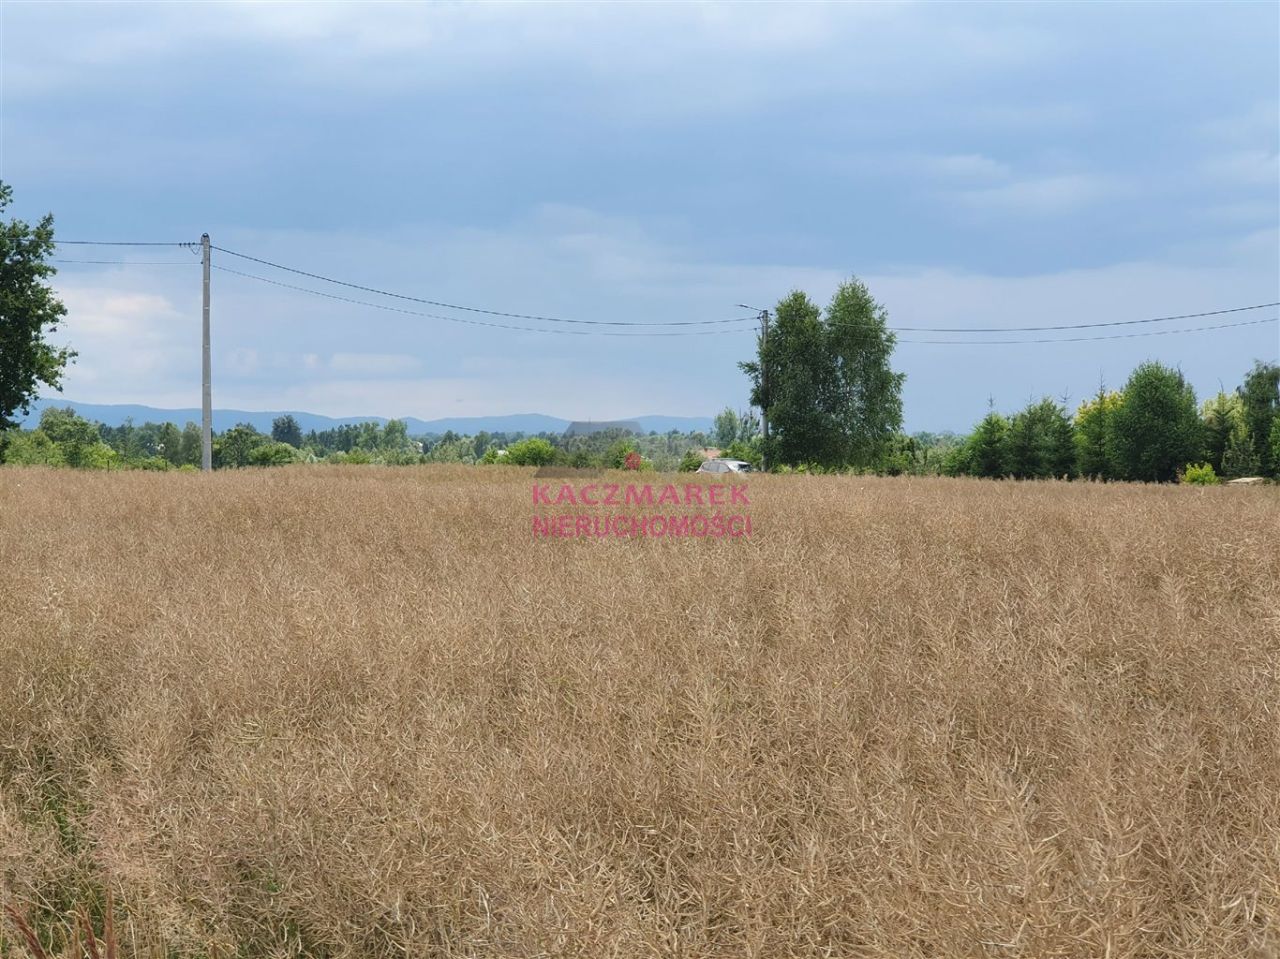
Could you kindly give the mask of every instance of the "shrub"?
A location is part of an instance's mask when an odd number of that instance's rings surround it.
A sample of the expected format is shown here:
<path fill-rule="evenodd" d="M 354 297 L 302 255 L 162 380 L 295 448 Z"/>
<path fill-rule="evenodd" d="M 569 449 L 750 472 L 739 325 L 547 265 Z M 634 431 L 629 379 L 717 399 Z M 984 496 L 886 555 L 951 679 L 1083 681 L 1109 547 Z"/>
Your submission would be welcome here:
<path fill-rule="evenodd" d="M 555 447 L 546 439 L 535 437 L 519 441 L 508 447 L 507 456 L 503 458 L 503 462 L 521 466 L 540 466 L 549 464 L 554 460 L 556 453 Z"/>
<path fill-rule="evenodd" d="M 625 455 L 623 463 L 623 468 L 627 470 L 637 471 L 641 469 L 643 462 L 643 458 L 638 451 L 632 450 Z"/>
<path fill-rule="evenodd" d="M 297 449 L 287 443 L 271 441 L 254 448 L 249 454 L 248 459 L 249 464 L 255 466 L 281 466 L 298 462 L 300 457 Z"/>
<path fill-rule="evenodd" d="M 678 469 L 679 472 L 696 472 L 703 462 L 703 457 L 696 451 L 691 450 L 685 453 L 679 464 Z"/>
<path fill-rule="evenodd" d="M 1221 481 L 1210 463 L 1203 463 L 1199 464 L 1188 464 L 1180 476 L 1180 483 L 1194 485 L 1218 485 Z"/>

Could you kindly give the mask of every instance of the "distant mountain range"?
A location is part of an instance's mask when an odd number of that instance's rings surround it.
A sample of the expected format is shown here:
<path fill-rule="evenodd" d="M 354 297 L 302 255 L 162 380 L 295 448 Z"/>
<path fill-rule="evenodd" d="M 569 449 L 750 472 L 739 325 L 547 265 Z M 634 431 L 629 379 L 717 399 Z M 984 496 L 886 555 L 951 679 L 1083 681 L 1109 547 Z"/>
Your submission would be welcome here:
<path fill-rule="evenodd" d="M 563 433 L 572 423 L 581 433 L 586 423 L 535 413 L 491 416 L 451 417 L 429 420 L 402 416 L 411 435 L 442 434 L 450 430 L 458 434 L 473 435 L 481 431 L 511 433 Z M 37 399 L 23 424 L 29 428 L 36 426 L 41 412 L 48 407 L 73 407 L 82 417 L 117 427 L 129 419 L 139 425 L 145 422 L 170 422 L 180 427 L 189 422 L 200 423 L 201 409 L 164 409 L 141 405 L 80 403 L 69 399 Z M 302 411 L 250 411 L 214 408 L 213 413 L 213 429 L 219 433 L 239 423 L 248 423 L 263 433 L 269 433 L 274 419 L 288 412 L 298 421 L 303 431 L 332 429 L 340 425 L 373 421 L 383 425 L 389 418 L 376 416 L 331 417 Z M 665 433 L 673 429 L 683 432 L 712 430 L 712 417 L 687 417 L 650 415 L 625 418 L 628 423 L 636 423 L 645 432 Z"/>

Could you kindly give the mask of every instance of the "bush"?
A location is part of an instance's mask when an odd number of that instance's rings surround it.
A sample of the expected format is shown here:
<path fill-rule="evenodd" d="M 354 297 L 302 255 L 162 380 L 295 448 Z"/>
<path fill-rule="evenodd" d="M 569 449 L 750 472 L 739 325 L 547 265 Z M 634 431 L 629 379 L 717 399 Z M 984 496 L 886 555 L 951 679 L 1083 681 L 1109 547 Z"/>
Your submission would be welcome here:
<path fill-rule="evenodd" d="M 254 448 L 249 454 L 248 459 L 249 464 L 255 466 L 279 466 L 288 465 L 299 461 L 300 457 L 299 451 L 288 443 L 271 441 Z"/>
<path fill-rule="evenodd" d="M 1218 485 L 1221 481 L 1212 466 L 1206 462 L 1199 464 L 1188 464 L 1180 476 L 1180 482 L 1185 484 L 1205 486 L 1210 485 Z"/>
<path fill-rule="evenodd" d="M 701 454 L 695 451 L 691 450 L 685 453 L 679 464 L 678 469 L 679 472 L 696 472 L 704 460 Z"/>
<path fill-rule="evenodd" d="M 508 447 L 507 456 L 503 458 L 503 462 L 521 466 L 540 466 L 549 464 L 554 460 L 556 453 L 555 447 L 546 439 L 535 437 L 519 441 Z"/>

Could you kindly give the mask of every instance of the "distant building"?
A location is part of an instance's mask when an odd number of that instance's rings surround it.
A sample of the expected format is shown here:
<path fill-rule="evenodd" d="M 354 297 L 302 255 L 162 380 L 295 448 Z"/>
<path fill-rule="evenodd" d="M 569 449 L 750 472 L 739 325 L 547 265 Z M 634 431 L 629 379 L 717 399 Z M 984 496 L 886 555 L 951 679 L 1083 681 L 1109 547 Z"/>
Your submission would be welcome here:
<path fill-rule="evenodd" d="M 635 421 L 575 421 L 568 426 L 562 436 L 567 437 L 591 435 L 602 431 L 614 429 L 639 435 L 643 435 L 644 431 L 639 423 Z"/>

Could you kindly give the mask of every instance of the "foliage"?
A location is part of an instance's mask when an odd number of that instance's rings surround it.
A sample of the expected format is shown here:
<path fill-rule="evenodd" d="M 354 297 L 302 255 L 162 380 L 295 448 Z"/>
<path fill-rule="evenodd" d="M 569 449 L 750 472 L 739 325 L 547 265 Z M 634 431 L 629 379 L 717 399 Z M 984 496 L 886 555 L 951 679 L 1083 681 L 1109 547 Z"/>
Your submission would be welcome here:
<path fill-rule="evenodd" d="M 520 466 L 541 466 L 550 464 L 554 461 L 556 454 L 554 446 L 547 440 L 535 437 L 523 440 L 513 444 L 508 448 L 506 456 L 501 459 L 503 463 Z"/>
<path fill-rule="evenodd" d="M 767 457 L 775 464 L 815 463 L 830 466 L 872 467 L 877 464 L 902 424 L 901 390 L 905 375 L 893 372 L 889 364 L 896 338 L 887 325 L 887 312 L 872 296 L 864 284 L 854 278 L 838 287 L 824 315 L 801 291 L 794 291 L 777 305 L 776 321 L 767 338 L 759 340 L 756 360 L 739 364 L 752 380 L 751 403 L 767 411 L 771 434 Z"/>
<path fill-rule="evenodd" d="M 717 446 L 723 449 L 738 440 L 741 429 L 741 423 L 737 414 L 731 407 L 725 407 L 723 411 L 714 418 L 714 436 Z"/>
<path fill-rule="evenodd" d="M 45 337 L 55 332 L 66 311 L 46 281 L 57 272 L 48 261 L 54 252 L 53 217 L 49 214 L 33 227 L 17 219 L 0 222 L 0 431 L 14 425 L 14 413 L 26 413 L 40 386 L 58 389 L 65 366 L 77 355 L 70 348 L 51 345 Z M 8 207 L 12 198 L 11 188 L 0 180 L 0 214 Z"/>
<path fill-rule="evenodd" d="M 678 468 L 678 472 L 696 472 L 704 460 L 704 457 L 698 452 L 694 450 L 688 450 L 681 459 Z"/>
<path fill-rule="evenodd" d="M 1203 428 L 1202 433 L 1206 460 L 1219 474 L 1223 473 L 1223 460 L 1234 433 L 1245 429 L 1243 413 L 1243 403 L 1238 393 L 1219 392 L 1216 396 L 1205 401 L 1200 412 Z"/>
<path fill-rule="evenodd" d="M 1110 457 L 1119 479 L 1165 483 L 1174 480 L 1182 465 L 1201 459 L 1203 446 L 1201 428 L 1194 392 L 1181 373 L 1156 362 L 1147 362 L 1139 366 L 1130 377 L 1123 391 L 1123 397 L 1113 416 Z"/>
<path fill-rule="evenodd" d="M 633 450 L 626 454 L 623 463 L 623 468 L 627 470 L 636 471 L 640 470 L 643 464 L 643 458 L 638 451 Z"/>
<path fill-rule="evenodd" d="M 1074 435 L 1077 475 L 1106 480 L 1117 478 L 1109 453 L 1112 443 L 1113 416 L 1122 401 L 1122 394 L 1116 391 L 1107 391 L 1100 387 L 1098 394 L 1086 401 L 1077 409 L 1074 422 Z"/>
<path fill-rule="evenodd" d="M 303 443 L 303 436 L 301 427 L 296 418 L 288 413 L 274 419 L 272 424 L 271 437 L 275 442 L 288 444 L 296 449 L 301 447 Z"/>
<path fill-rule="evenodd" d="M 1188 464 L 1178 478 L 1181 483 L 1192 485 L 1218 485 L 1221 481 L 1211 464 L 1207 463 Z"/>
<path fill-rule="evenodd" d="M 1258 471 L 1266 475 L 1280 478 L 1280 458 L 1272 454 L 1270 439 L 1270 434 L 1276 416 L 1280 415 L 1280 365 L 1258 361 L 1246 376 L 1238 391 L 1242 405 L 1242 415 L 1245 425 L 1245 439 L 1252 453 Z"/>
<path fill-rule="evenodd" d="M 300 451 L 288 443 L 276 441 L 271 441 L 257 445 L 250 451 L 248 459 L 249 465 L 258 466 L 281 466 L 299 462 L 301 458 Z"/>
<path fill-rule="evenodd" d="M 1005 474 L 1020 479 L 1049 478 L 1070 478 L 1075 472 L 1075 450 L 1072 424 L 1063 407 L 1047 397 L 1015 414 L 1009 424 L 1004 438 L 1003 467 Z"/>
<path fill-rule="evenodd" d="M 215 439 L 213 445 L 213 465 L 217 468 L 241 468 L 251 464 L 251 457 L 255 449 L 271 441 L 268 437 L 257 431 L 251 424 L 241 422 Z"/>

